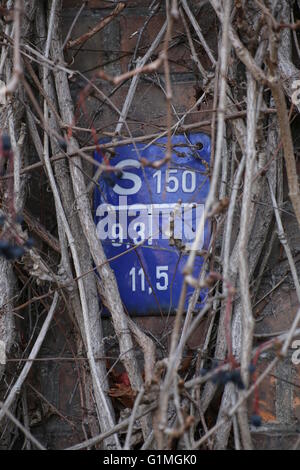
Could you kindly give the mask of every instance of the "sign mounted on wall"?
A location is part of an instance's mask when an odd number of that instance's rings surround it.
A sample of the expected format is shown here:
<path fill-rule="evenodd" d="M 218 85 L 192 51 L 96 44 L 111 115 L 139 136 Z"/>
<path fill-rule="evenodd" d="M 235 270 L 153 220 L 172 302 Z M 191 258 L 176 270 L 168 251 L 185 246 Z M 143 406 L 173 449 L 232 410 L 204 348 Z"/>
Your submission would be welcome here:
<path fill-rule="evenodd" d="M 183 278 L 182 273 L 190 249 L 194 240 L 197 226 L 203 213 L 205 201 L 209 190 L 209 182 L 210 138 L 205 134 L 199 133 L 188 135 L 177 135 L 172 137 L 172 157 L 170 162 L 158 168 L 140 165 L 141 158 L 146 159 L 150 164 L 164 158 L 167 139 L 163 137 L 150 145 L 140 143 L 115 147 L 115 154 L 110 160 L 111 165 L 117 168 L 120 172 L 112 172 L 100 177 L 94 195 L 95 222 L 97 227 L 97 234 L 103 245 L 107 258 L 112 260 L 110 264 L 115 273 L 123 303 L 129 314 L 134 315 L 174 314 L 178 305 Z M 208 248 L 210 236 L 210 227 L 207 222 L 198 250 Z M 194 275 L 199 275 L 203 262 L 202 256 L 196 256 Z M 102 163 L 102 156 L 96 153 L 95 158 Z M 192 291 L 188 289 L 187 302 Z"/>

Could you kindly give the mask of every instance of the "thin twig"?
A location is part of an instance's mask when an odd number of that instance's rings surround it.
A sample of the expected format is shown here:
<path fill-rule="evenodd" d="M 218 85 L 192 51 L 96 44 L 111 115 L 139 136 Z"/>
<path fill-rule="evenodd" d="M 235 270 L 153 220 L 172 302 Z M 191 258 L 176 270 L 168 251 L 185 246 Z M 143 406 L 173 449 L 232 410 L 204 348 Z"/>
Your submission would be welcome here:
<path fill-rule="evenodd" d="M 26 363 L 18 377 L 3 405 L 0 411 L 0 421 L 2 420 L 6 413 L 9 409 L 17 395 L 19 394 L 22 386 L 28 375 L 33 363 L 32 360 L 35 359 L 38 353 L 46 335 L 55 312 L 59 297 L 57 293 L 55 293 L 53 299 L 52 304 L 38 336 L 32 349 L 29 356 L 30 360 Z"/>

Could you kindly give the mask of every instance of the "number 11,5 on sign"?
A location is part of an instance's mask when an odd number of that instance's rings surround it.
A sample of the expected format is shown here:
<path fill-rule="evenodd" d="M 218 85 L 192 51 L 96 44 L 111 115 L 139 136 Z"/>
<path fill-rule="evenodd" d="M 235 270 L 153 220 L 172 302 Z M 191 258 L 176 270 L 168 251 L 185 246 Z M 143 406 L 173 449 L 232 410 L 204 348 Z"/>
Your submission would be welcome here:
<path fill-rule="evenodd" d="M 156 278 L 157 282 L 156 282 L 155 286 L 158 291 L 163 291 L 168 289 L 169 281 L 168 275 L 168 271 L 169 267 L 167 266 L 156 266 Z M 145 274 L 144 269 L 140 268 L 137 273 L 140 279 L 139 287 L 141 291 L 146 291 Z M 131 284 L 133 292 L 136 292 L 137 288 L 136 279 L 136 267 L 132 267 L 129 273 L 130 277 L 131 275 L 132 282 Z M 152 292 L 152 287 L 149 286 L 148 291 L 150 295 Z"/>
<path fill-rule="evenodd" d="M 143 144 L 120 146 L 115 149 L 115 155 L 110 159 L 111 165 L 120 170 L 120 177 L 100 178 L 94 196 L 95 221 L 99 238 L 103 245 L 107 258 L 112 260 L 110 264 L 115 273 L 123 303 L 130 314 L 135 315 L 174 313 L 178 304 L 183 278 L 182 272 L 189 252 L 193 244 L 197 228 L 202 216 L 209 187 L 208 171 L 210 154 L 210 138 L 204 134 L 193 134 L 188 137 L 180 135 L 172 137 L 173 150 L 171 163 L 158 169 L 140 166 L 141 156 L 151 162 L 162 159 L 165 154 L 166 139 L 164 138 L 149 146 Z M 210 236 L 210 228 L 207 222 L 198 250 L 208 247 Z M 199 275 L 203 262 L 201 257 L 197 255 L 194 276 Z M 96 153 L 95 158 L 101 162 L 103 157 Z M 203 292 L 199 301 L 203 301 Z M 188 291 L 187 302 L 190 294 Z"/>

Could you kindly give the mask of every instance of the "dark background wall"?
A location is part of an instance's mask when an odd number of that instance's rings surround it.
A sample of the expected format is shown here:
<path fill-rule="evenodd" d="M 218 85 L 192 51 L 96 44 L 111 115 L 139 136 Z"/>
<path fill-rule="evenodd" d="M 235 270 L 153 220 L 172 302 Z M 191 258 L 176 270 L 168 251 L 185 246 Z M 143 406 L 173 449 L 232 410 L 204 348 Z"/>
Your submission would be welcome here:
<path fill-rule="evenodd" d="M 86 365 L 84 361 L 69 361 L 61 358 L 74 357 L 76 349 L 74 338 L 75 327 L 64 312 L 59 312 L 41 351 L 40 358 L 57 357 L 57 361 L 44 361 L 34 366 L 27 390 L 31 397 L 33 429 L 40 440 L 51 448 L 63 448 L 79 441 L 84 435 L 84 428 L 81 424 L 85 412 L 82 408 L 80 389 L 83 385 Z M 97 76 L 97 70 L 102 69 L 113 75 L 126 72 L 131 64 L 139 31 L 149 14 L 150 0 L 126 1 L 127 7 L 108 27 L 83 45 L 80 51 L 69 50 L 65 59 L 92 80 L 121 109 L 128 90 L 128 83 L 117 89 Z M 253 433 L 257 448 L 290 448 L 300 430 L 300 388 L 299 367 L 292 364 L 290 356 L 260 385 L 260 408 L 264 426 Z M 260 298 L 268 294 L 255 308 L 257 343 L 272 333 L 286 330 L 291 323 L 297 307 L 297 301 L 292 282 L 288 273 L 288 265 L 277 243 L 272 254 L 270 265 L 261 287 Z M 173 105 L 174 111 L 180 116 L 196 103 L 202 85 L 184 39 L 184 31 L 181 22 L 175 23 L 169 56 L 172 75 Z M 164 77 L 161 69 L 157 74 L 141 77 L 128 117 L 129 128 L 135 136 L 158 131 L 166 122 L 166 100 L 160 85 L 164 86 Z M 92 93 L 86 100 L 88 114 L 99 134 L 115 129 L 118 117 L 97 93 Z M 87 4 L 71 36 L 75 38 L 88 30 L 113 9 L 112 2 L 91 0 Z M 158 317 L 149 317 L 137 320 L 141 327 L 159 341 L 165 341 L 172 326 L 172 319 L 166 326 L 166 320 Z M 210 46 L 215 52 L 218 40 L 216 20 L 208 6 L 197 19 Z M 152 18 L 145 29 L 138 52 L 138 57 L 145 53 L 164 22 L 164 12 L 160 11 Z M 284 220 L 291 245 L 296 254 L 300 249 L 300 240 L 295 219 L 288 213 L 288 204 Z M 203 104 L 187 117 L 185 124 L 209 119 L 213 97 L 211 93 Z M 66 34 L 82 1 L 78 0 L 64 0 L 63 29 Z M 104 320 L 104 327 L 108 354 L 114 355 L 114 340 L 109 320 Z M 206 330 L 205 322 L 195 334 L 190 344 L 192 352 L 202 345 Z M 72 79 L 72 91 L 75 103 L 86 83 L 81 77 Z M 83 145 L 91 142 L 89 133 L 79 132 L 77 136 Z M 84 127 L 90 127 L 86 117 L 81 112 L 78 124 Z M 210 66 L 200 46 L 197 51 L 205 67 Z M 267 356 L 262 359 L 261 367 L 272 358 Z M 47 399 L 40 399 L 39 392 Z"/>

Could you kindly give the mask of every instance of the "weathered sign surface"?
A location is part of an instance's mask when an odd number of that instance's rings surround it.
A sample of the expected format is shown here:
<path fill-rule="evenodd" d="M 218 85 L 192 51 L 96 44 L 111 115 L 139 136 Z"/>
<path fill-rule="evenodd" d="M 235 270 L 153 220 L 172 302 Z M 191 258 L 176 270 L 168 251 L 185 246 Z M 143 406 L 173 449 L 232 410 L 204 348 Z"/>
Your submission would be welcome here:
<path fill-rule="evenodd" d="M 102 175 L 94 195 L 95 222 L 97 226 L 97 233 L 116 276 L 123 302 L 130 315 L 165 314 L 174 313 L 179 300 L 182 283 L 182 271 L 194 239 L 197 225 L 200 220 L 209 188 L 208 172 L 210 153 L 210 138 L 205 134 L 177 135 L 172 138 L 172 161 L 157 168 L 140 165 L 141 157 L 151 163 L 164 159 L 165 154 L 166 138 L 162 138 L 150 145 L 142 144 L 118 146 L 115 150 L 115 154 L 110 160 L 111 165 L 119 169 L 120 173 L 112 172 Z M 202 239 L 198 247 L 199 251 L 208 246 L 211 228 L 206 224 Z M 201 257 L 197 255 L 194 275 L 199 274 L 203 261 Z M 94 157 L 101 162 L 103 157 L 98 153 Z"/>

